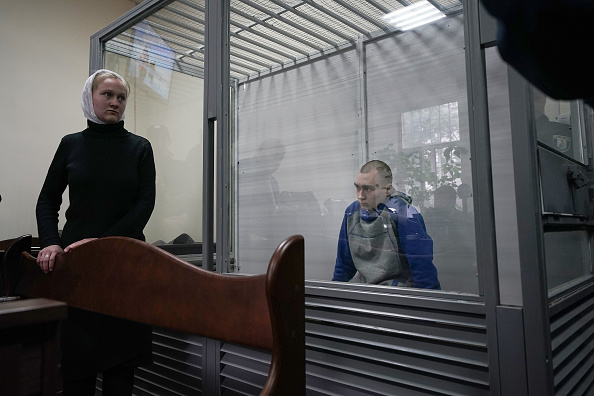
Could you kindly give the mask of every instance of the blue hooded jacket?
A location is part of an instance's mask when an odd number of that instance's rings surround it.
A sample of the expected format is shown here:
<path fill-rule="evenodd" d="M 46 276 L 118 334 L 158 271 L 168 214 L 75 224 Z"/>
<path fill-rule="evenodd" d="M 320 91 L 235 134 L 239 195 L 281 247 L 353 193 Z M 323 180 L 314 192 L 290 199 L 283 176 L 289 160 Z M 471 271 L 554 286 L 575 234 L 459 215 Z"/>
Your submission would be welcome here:
<path fill-rule="evenodd" d="M 369 211 L 362 209 L 358 201 L 354 202 L 346 208 L 339 236 L 334 274 L 332 280 L 348 282 L 354 277 L 357 271 L 351 255 L 349 240 L 348 219 L 359 211 L 361 216 L 361 220 L 369 223 L 379 218 L 379 214 L 385 209 L 389 210 L 398 242 L 398 254 L 400 258 L 402 269 L 400 276 L 392 282 L 392 286 L 410 284 L 410 279 L 405 279 L 412 277 L 412 284 L 414 288 L 440 289 L 440 284 L 437 275 L 437 270 L 432 261 L 433 257 L 433 241 L 427 233 L 424 221 L 421 215 L 411 204 L 412 198 L 405 194 L 399 192 L 387 198 L 385 202 L 379 205 L 376 210 Z"/>

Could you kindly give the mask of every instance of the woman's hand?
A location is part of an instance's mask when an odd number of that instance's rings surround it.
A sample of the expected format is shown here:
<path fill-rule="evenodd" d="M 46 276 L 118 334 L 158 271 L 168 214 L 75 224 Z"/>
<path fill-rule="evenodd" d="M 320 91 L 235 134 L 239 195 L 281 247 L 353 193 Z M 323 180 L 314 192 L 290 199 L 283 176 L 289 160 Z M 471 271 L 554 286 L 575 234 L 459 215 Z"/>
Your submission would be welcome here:
<path fill-rule="evenodd" d="M 66 253 L 75 248 L 81 245 L 96 239 L 98 238 L 87 238 L 73 243 L 66 247 L 64 250 Z"/>
<path fill-rule="evenodd" d="M 47 273 L 53 271 L 54 267 L 55 261 L 56 256 L 64 252 L 62 248 L 58 245 L 51 245 L 42 249 L 39 253 L 37 257 L 37 263 L 44 272 Z"/>

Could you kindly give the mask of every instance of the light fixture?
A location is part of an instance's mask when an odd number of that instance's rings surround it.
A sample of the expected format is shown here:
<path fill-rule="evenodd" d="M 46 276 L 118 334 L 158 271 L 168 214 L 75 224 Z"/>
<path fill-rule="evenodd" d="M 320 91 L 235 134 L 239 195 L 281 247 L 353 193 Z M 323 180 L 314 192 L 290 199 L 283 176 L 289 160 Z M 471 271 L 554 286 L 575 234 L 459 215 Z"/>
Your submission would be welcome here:
<path fill-rule="evenodd" d="M 397 10 L 383 16 L 387 23 L 393 25 L 398 29 L 403 31 L 412 29 L 419 26 L 436 21 L 437 20 L 445 17 L 445 15 L 438 9 L 426 0 L 420 0 L 410 5 Z"/>

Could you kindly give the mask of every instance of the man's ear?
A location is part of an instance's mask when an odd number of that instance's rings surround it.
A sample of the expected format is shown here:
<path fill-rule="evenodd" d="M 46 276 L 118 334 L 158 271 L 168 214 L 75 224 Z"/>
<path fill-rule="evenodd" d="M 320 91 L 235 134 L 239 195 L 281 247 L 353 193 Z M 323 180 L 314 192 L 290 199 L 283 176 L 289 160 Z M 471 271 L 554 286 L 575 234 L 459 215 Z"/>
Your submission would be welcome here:
<path fill-rule="evenodd" d="M 390 196 L 392 191 L 392 185 L 390 184 L 386 186 L 386 190 L 387 196 Z"/>

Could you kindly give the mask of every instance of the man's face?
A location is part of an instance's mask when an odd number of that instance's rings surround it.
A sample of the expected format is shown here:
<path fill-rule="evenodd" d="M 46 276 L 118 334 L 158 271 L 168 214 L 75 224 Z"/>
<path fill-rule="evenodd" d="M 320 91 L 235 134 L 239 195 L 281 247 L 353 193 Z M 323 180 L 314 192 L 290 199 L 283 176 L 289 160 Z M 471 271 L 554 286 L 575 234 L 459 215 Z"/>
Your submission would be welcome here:
<path fill-rule="evenodd" d="M 383 177 L 377 174 L 377 170 L 375 169 L 367 173 L 358 173 L 354 184 L 356 189 L 356 193 L 357 199 L 363 209 L 368 210 L 376 209 L 379 204 L 384 202 L 390 191 L 389 187 L 390 185 Z"/>

